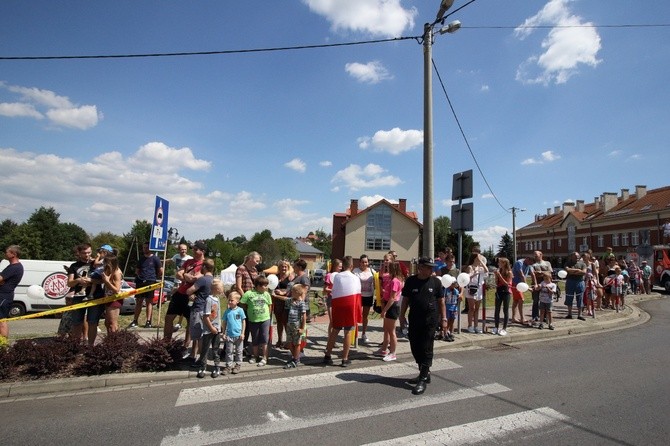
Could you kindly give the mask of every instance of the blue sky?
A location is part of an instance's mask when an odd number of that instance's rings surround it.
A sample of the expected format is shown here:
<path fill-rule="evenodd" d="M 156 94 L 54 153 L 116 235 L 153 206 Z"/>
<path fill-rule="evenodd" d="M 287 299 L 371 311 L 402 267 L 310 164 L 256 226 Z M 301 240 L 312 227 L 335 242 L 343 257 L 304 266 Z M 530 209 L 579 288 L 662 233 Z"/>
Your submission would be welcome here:
<path fill-rule="evenodd" d="M 423 51 L 415 39 L 394 42 L 299 50 L 171 57 L 43 60 L 0 60 L 0 218 L 22 222 L 39 206 L 54 206 L 63 220 L 77 223 L 93 235 L 101 231 L 127 232 L 136 219 L 151 219 L 155 194 L 170 200 L 170 224 L 188 239 L 247 235 L 269 228 L 275 237 L 304 235 L 319 228 L 331 233 L 333 213 L 344 211 L 352 198 L 363 208 L 383 197 L 395 203 L 401 197 L 422 219 Z M 472 150 L 491 190 L 479 173 L 434 73 L 434 216 L 450 216 L 452 175 L 474 168 L 475 237 L 483 246 L 496 245 L 512 225 L 510 207 L 527 209 L 517 214 L 517 228 L 530 223 L 534 216 L 568 200 L 591 200 L 602 193 L 643 185 L 652 188 L 668 185 L 668 179 L 670 26 L 616 26 L 670 24 L 670 4 L 658 0 L 638 3 L 621 0 L 478 0 L 449 17 L 463 22 L 459 32 L 436 36 L 432 55 Z M 241 50 L 330 44 L 422 35 L 424 23 L 434 20 L 440 1 L 377 0 L 191 1 L 6 1 L 0 2 L 0 57 L 108 55 Z M 467 1 L 456 0 L 452 11 Z"/>

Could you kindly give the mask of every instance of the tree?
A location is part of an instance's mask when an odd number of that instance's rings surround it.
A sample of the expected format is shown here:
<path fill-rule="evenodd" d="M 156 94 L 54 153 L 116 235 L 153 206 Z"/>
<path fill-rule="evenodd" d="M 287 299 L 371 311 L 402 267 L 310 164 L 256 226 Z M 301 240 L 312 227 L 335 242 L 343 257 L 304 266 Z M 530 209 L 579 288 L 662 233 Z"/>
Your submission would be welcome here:
<path fill-rule="evenodd" d="M 326 234 L 323 229 L 319 229 L 314 232 L 316 239 L 312 246 L 317 249 L 323 252 L 324 259 L 330 259 L 332 252 L 332 238 L 331 234 Z"/>
<path fill-rule="evenodd" d="M 510 262 L 513 262 L 517 259 L 513 259 L 514 251 L 514 247 L 512 237 L 506 232 L 501 238 L 501 240 L 498 246 L 498 252 L 496 256 L 509 258 Z"/>
<path fill-rule="evenodd" d="M 18 228 L 18 224 L 10 219 L 4 219 L 0 224 L 0 248 L 4 250 L 8 245 L 14 244 L 12 236 L 13 231 Z"/>
<path fill-rule="evenodd" d="M 287 259 L 294 260 L 298 258 L 299 254 L 295 246 L 293 239 L 289 238 L 282 238 L 275 241 L 279 250 L 279 257 L 275 261 L 275 262 L 281 259 Z"/>
<path fill-rule="evenodd" d="M 145 220 L 136 220 L 129 233 L 123 235 L 123 243 L 113 247 L 119 250 L 119 265 L 123 265 L 123 270 L 124 274 L 134 274 L 136 267 L 138 264 L 140 255 L 142 251 L 142 243 L 150 241 L 151 235 L 151 223 Z"/>
<path fill-rule="evenodd" d="M 434 221 L 434 252 L 436 253 L 447 247 L 449 247 L 455 252 L 458 246 L 450 246 L 449 243 L 450 235 L 452 234 L 451 227 L 451 223 L 449 218 L 445 216 L 438 216 Z"/>

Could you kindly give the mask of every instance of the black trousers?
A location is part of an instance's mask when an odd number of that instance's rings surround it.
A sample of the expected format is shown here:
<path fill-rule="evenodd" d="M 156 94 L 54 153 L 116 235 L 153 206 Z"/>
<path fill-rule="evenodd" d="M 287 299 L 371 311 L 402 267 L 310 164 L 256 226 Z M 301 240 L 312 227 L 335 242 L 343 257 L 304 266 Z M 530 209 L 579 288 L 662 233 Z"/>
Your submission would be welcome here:
<path fill-rule="evenodd" d="M 433 349 L 435 332 L 437 328 L 437 324 L 426 324 L 425 321 L 410 321 L 408 335 L 411 351 L 414 358 L 419 367 L 431 367 L 433 359 Z"/>

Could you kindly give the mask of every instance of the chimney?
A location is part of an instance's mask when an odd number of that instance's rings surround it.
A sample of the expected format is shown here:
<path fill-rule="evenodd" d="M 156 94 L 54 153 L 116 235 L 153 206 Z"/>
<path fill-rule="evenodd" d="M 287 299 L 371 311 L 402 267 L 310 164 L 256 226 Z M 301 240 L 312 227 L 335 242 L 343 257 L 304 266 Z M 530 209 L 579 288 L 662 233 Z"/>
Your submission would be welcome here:
<path fill-rule="evenodd" d="M 628 199 L 629 197 L 629 189 L 621 189 L 621 200 L 624 201 Z"/>
<path fill-rule="evenodd" d="M 618 198 L 616 193 L 612 192 L 607 192 L 603 193 L 603 201 L 604 211 L 607 212 L 613 208 L 618 204 Z"/>
<path fill-rule="evenodd" d="M 358 200 L 354 199 L 351 199 L 350 204 L 350 216 L 352 217 L 358 214 Z"/>
<path fill-rule="evenodd" d="M 555 206 L 554 209 L 554 214 L 558 214 L 559 213 L 561 208 L 559 207 L 561 206 Z"/>
<path fill-rule="evenodd" d="M 407 200 L 403 198 L 401 198 L 399 199 L 398 210 L 404 214 L 406 213 L 406 202 Z"/>
<path fill-rule="evenodd" d="M 600 201 L 600 197 L 594 197 L 594 202 L 595 208 L 596 210 L 600 209 L 601 205 Z"/>
<path fill-rule="evenodd" d="M 547 216 L 551 215 L 551 208 L 547 208 L 547 213 L 546 211 Z"/>
<path fill-rule="evenodd" d="M 646 196 L 647 191 L 646 186 L 647 185 L 636 185 L 635 188 L 636 199 L 638 199 L 638 200 Z"/>
<path fill-rule="evenodd" d="M 569 213 L 575 209 L 575 204 L 572 202 L 568 201 L 563 203 L 563 215 L 564 217 L 568 215 Z"/>
<path fill-rule="evenodd" d="M 576 203 L 576 208 L 578 212 L 582 212 L 583 213 L 585 208 L 585 204 L 584 200 L 577 200 Z"/>

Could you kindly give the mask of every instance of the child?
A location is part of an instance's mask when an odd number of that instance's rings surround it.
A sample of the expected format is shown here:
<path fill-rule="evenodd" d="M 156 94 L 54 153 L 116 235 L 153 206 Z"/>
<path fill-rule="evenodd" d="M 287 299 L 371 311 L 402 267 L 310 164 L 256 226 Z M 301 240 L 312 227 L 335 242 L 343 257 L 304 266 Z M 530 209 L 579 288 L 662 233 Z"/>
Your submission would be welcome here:
<path fill-rule="evenodd" d="M 191 356 L 193 360 L 191 367 L 200 367 L 199 363 L 195 360 L 196 354 L 200 351 L 201 339 L 206 331 L 204 320 L 205 316 L 205 310 L 207 299 L 211 294 L 211 290 L 213 278 L 214 264 L 213 259 L 206 259 L 203 263 L 200 271 L 203 275 L 196 280 L 191 287 L 186 290 L 189 300 L 190 313 L 189 322 L 190 334 L 193 341 Z"/>
<path fill-rule="evenodd" d="M 271 326 L 271 318 L 270 307 L 272 302 L 271 297 L 268 291 L 268 279 L 264 276 L 259 275 L 254 280 L 254 289 L 245 292 L 240 301 L 241 308 L 246 309 L 252 341 L 252 356 L 249 360 L 249 364 L 257 364 L 258 368 L 267 365 L 268 355 L 268 350 L 267 346 L 269 339 L 269 330 Z"/>
<path fill-rule="evenodd" d="M 445 301 L 447 326 L 446 331 L 443 335 L 443 340 L 450 342 L 454 342 L 455 338 L 453 334 L 454 330 L 454 323 L 457 316 L 459 303 L 462 299 L 459 293 L 458 283 L 455 279 L 450 286 L 444 289 L 444 295 Z"/>
<path fill-rule="evenodd" d="M 377 356 L 381 356 L 383 361 L 388 362 L 397 360 L 396 352 L 397 344 L 396 324 L 400 314 L 400 303 L 402 290 L 404 281 L 404 277 L 398 263 L 394 262 L 387 265 L 388 275 L 383 287 L 382 294 L 382 307 L 381 316 L 383 319 L 383 340 L 379 350 L 373 354 Z M 388 350 L 385 349 L 388 345 Z"/>
<path fill-rule="evenodd" d="M 308 288 L 301 284 L 296 284 L 291 289 L 291 298 L 287 300 L 285 308 L 288 313 L 287 324 L 287 336 L 288 348 L 292 355 L 292 359 L 287 362 L 283 369 L 296 368 L 300 363 L 301 338 L 304 336 L 306 328 L 306 309 L 305 296 Z"/>
<path fill-rule="evenodd" d="M 243 353 L 243 340 L 242 335 L 245 331 L 246 319 L 245 313 L 238 305 L 240 298 L 240 294 L 232 290 L 228 296 L 228 307 L 222 317 L 222 323 L 221 330 L 225 343 L 225 367 L 223 371 L 223 375 L 230 373 L 235 374 L 239 373 L 242 361 Z"/>
<path fill-rule="evenodd" d="M 219 316 L 220 301 L 218 296 L 223 293 L 223 284 L 220 279 L 213 279 L 211 287 L 212 294 L 207 297 L 205 308 L 203 315 L 204 334 L 201 341 L 201 346 L 200 350 L 198 378 L 203 378 L 205 374 L 209 349 L 212 348 L 214 364 L 214 368 L 211 374 L 212 379 L 218 377 L 220 373 L 219 362 L 220 364 L 220 340 L 221 320 Z"/>
<path fill-rule="evenodd" d="M 611 286 L 612 292 L 612 299 L 611 306 L 615 309 L 618 313 L 621 307 L 620 305 L 623 301 L 624 277 L 621 270 L 620 266 L 614 266 L 614 275 L 610 277 Z"/>
<path fill-rule="evenodd" d="M 549 330 L 554 330 L 554 326 L 552 324 L 552 315 L 553 297 L 556 291 L 556 285 L 552 281 L 552 273 L 547 271 L 542 274 L 543 280 L 539 285 L 540 289 L 539 296 L 540 322 L 537 329 L 544 329 L 543 322 L 546 318 Z"/>
<path fill-rule="evenodd" d="M 587 309 L 588 315 L 595 318 L 595 302 L 597 294 L 597 277 L 594 273 L 594 268 L 592 263 L 587 266 L 587 272 L 585 276 L 585 281 L 584 304 Z"/>

